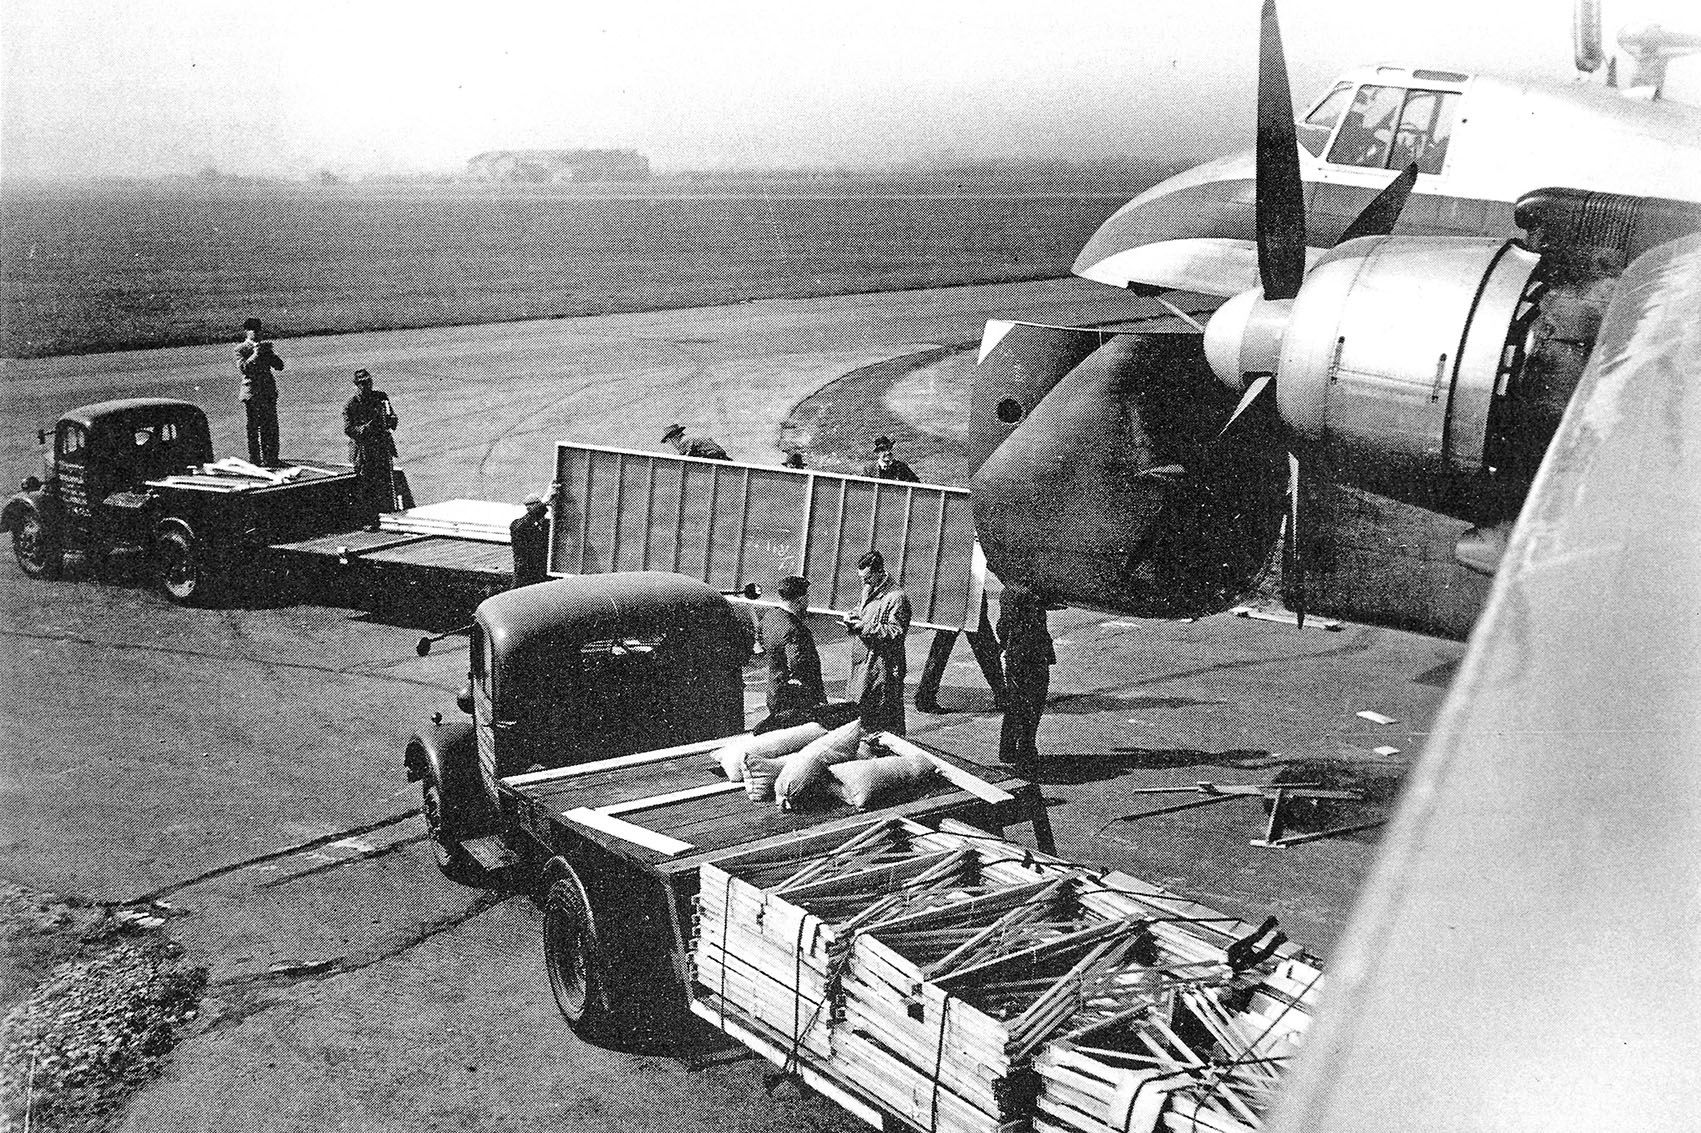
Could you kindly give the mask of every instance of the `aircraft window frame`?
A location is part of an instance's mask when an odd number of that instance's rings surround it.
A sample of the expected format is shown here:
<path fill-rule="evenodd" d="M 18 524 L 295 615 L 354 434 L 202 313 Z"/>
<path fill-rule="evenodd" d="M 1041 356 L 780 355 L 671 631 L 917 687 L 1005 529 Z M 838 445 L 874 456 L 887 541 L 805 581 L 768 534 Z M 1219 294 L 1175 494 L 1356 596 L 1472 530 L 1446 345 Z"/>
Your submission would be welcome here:
<path fill-rule="evenodd" d="M 1352 109 L 1341 120 L 1326 160 L 1335 165 L 1369 169 L 1402 168 L 1416 157 L 1419 174 L 1438 175 L 1444 168 L 1462 92 L 1427 86 L 1405 87 L 1364 82 L 1356 90 Z M 1388 92 L 1398 92 L 1398 108 L 1381 112 L 1371 127 L 1363 125 L 1367 113 L 1375 107 L 1364 100 L 1370 91 L 1378 92 L 1368 97 L 1385 100 Z M 1427 121 L 1419 126 L 1409 120 L 1413 109 L 1428 105 Z M 1351 120 L 1357 111 L 1357 123 Z"/>
<path fill-rule="evenodd" d="M 1388 168 L 1403 168 L 1413 160 L 1417 161 L 1419 174 L 1438 174 L 1443 169 L 1456 117 L 1460 92 L 1429 88 L 1414 87 L 1408 90 L 1390 151 Z M 1430 106 L 1425 123 L 1421 126 L 1410 124 L 1411 111 L 1427 102 Z"/>
<path fill-rule="evenodd" d="M 1346 110 L 1350 108 L 1355 90 L 1354 84 L 1340 81 L 1323 97 L 1303 119 L 1296 123 L 1296 131 L 1299 143 L 1314 157 L 1321 158 L 1327 149 L 1335 130 Z"/>
<path fill-rule="evenodd" d="M 1332 164 L 1373 169 L 1386 168 L 1408 89 L 1404 87 L 1381 83 L 1363 83 L 1358 86 L 1351 106 L 1341 119 L 1327 158 Z"/>

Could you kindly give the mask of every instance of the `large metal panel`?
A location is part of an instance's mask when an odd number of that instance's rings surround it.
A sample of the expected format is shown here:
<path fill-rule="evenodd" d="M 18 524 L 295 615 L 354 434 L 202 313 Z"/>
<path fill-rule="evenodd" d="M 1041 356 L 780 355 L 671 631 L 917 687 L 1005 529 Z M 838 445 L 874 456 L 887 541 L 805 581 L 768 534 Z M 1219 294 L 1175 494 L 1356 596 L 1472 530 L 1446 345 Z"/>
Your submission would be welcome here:
<path fill-rule="evenodd" d="M 855 563 L 869 548 L 879 549 L 910 596 L 917 627 L 976 629 L 986 573 L 975 542 L 968 492 L 962 489 L 564 443 L 558 445 L 549 570 L 552 575 L 658 570 L 681 573 L 730 592 L 752 581 L 770 590 L 775 579 L 793 573 L 810 577 L 812 610 L 841 611 L 853 606 L 861 593 Z"/>

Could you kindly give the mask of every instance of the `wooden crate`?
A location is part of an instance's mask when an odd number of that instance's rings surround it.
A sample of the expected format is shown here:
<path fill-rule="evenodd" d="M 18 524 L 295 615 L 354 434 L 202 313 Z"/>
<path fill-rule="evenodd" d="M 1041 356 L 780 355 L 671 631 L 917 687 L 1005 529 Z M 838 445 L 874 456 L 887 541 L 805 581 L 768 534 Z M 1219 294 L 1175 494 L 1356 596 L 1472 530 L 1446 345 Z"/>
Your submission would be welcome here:
<path fill-rule="evenodd" d="M 854 1082 L 888 1112 L 925 1131 L 1098 1130 L 1132 1128 L 1255 1129 L 1307 1019 L 1320 974 L 1295 947 L 1266 939 L 1271 930 L 1229 918 L 1134 878 L 1066 862 L 950 821 L 935 828 L 895 816 L 873 822 L 807 854 L 736 856 L 702 865 L 692 954 L 695 985 L 709 1000 L 780 1037 L 781 1064 Z M 1247 961 L 1248 951 L 1262 941 L 1266 954 Z"/>

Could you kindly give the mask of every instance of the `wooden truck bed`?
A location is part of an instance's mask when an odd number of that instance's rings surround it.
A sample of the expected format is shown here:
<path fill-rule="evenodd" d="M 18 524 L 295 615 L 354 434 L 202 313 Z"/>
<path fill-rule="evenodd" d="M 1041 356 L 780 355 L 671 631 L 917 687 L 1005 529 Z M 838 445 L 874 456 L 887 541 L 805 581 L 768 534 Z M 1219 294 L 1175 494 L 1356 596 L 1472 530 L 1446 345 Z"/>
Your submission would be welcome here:
<path fill-rule="evenodd" d="M 1011 824 L 1030 822 L 1040 849 L 1053 848 L 1043 798 L 1033 784 L 890 737 L 890 745 L 905 752 L 923 751 L 941 765 L 942 774 L 917 799 L 865 812 L 837 803 L 789 813 L 772 802 L 750 801 L 741 783 L 727 781 L 711 754 L 732 736 L 657 751 L 504 778 L 500 790 L 510 846 L 535 864 L 554 857 L 566 860 L 583 880 L 607 941 L 614 941 L 650 981 L 671 983 L 682 1007 L 689 990 L 689 942 L 701 864 L 727 856 L 814 841 L 891 814 L 931 820 L 953 817 L 996 834 Z"/>

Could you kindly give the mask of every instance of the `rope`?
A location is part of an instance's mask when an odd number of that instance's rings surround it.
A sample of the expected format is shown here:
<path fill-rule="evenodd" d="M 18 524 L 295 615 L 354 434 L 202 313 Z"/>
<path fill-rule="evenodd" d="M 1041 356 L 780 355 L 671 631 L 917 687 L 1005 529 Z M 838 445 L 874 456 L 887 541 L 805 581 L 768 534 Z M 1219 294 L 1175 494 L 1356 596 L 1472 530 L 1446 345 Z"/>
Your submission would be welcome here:
<path fill-rule="evenodd" d="M 940 1011 L 939 1033 L 936 1048 L 935 1066 L 932 1077 L 932 1088 L 930 1100 L 929 1130 L 938 1131 L 938 1105 L 943 1054 L 949 1010 L 953 997 L 947 990 Z"/>

